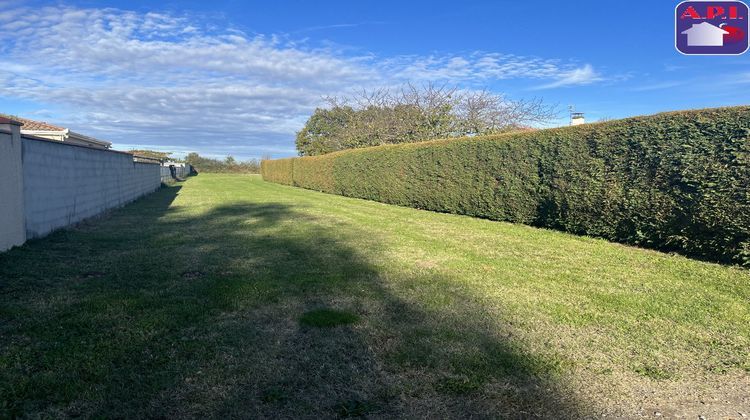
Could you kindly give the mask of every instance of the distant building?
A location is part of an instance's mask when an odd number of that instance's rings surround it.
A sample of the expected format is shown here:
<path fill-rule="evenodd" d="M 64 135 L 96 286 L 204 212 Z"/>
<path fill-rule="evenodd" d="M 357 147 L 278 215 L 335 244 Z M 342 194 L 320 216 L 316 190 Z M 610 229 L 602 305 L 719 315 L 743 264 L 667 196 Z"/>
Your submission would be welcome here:
<path fill-rule="evenodd" d="M 67 128 L 57 126 L 44 122 L 17 117 L 12 117 L 13 119 L 22 123 L 21 130 L 21 134 L 27 135 L 60 141 L 72 144 L 105 149 L 111 148 L 112 143 L 74 132 Z"/>
<path fill-rule="evenodd" d="M 571 112 L 570 124 L 571 126 L 580 125 L 585 123 L 584 114 L 585 113 L 579 112 Z"/>

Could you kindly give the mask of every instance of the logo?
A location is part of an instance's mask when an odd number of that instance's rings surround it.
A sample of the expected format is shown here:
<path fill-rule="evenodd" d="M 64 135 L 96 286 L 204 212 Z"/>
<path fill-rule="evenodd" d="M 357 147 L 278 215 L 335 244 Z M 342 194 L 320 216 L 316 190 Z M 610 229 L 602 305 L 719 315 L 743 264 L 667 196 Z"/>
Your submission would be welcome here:
<path fill-rule="evenodd" d="M 740 1 L 685 1 L 678 4 L 675 10 L 675 43 L 678 51 L 687 55 L 741 55 L 749 49 L 748 34 L 750 30 L 749 10 L 747 5 Z"/>

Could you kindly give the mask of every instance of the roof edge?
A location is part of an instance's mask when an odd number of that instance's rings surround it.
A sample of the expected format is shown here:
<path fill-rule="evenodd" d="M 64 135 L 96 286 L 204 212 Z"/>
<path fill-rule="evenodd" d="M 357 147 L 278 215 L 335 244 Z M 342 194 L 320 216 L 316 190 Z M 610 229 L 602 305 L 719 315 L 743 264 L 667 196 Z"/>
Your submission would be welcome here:
<path fill-rule="evenodd" d="M 88 141 L 110 146 L 112 145 L 112 143 L 107 141 L 98 139 L 78 133 L 68 129 L 66 134 L 70 137 L 74 137 L 77 138 L 81 140 Z"/>
<path fill-rule="evenodd" d="M 22 122 L 8 118 L 0 116 L 0 124 L 8 124 L 12 125 L 21 126 L 24 124 Z"/>

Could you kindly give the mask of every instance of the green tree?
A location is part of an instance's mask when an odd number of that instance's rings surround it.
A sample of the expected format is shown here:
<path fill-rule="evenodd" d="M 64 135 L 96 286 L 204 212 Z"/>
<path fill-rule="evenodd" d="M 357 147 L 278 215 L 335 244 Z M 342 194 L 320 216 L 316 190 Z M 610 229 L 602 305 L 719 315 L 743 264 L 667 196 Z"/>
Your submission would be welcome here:
<path fill-rule="evenodd" d="M 297 133 L 296 138 L 296 145 L 297 149 L 301 155 L 318 155 L 328 153 L 334 151 L 352 147 L 347 139 L 347 134 L 349 130 L 353 128 L 352 124 L 354 119 L 354 110 L 350 107 L 343 107 L 335 106 L 330 109 L 317 108 L 307 122 L 302 130 Z"/>
<path fill-rule="evenodd" d="M 186 156 L 185 161 L 195 167 L 199 172 L 230 173 L 259 173 L 260 169 L 260 161 L 257 159 L 250 159 L 246 161 L 237 161 L 233 156 L 228 156 L 223 160 L 215 159 L 201 156 L 197 153 L 193 152 Z"/>
<path fill-rule="evenodd" d="M 529 128 L 527 124 L 548 122 L 558 114 L 553 106 L 547 106 L 539 99 L 527 100 L 510 100 L 501 95 L 485 91 L 460 91 L 456 88 L 428 84 L 420 88 L 409 84 L 398 91 L 383 89 L 362 92 L 352 98 L 327 98 L 330 107 L 316 109 L 296 138 L 297 151 L 303 156 L 319 155 L 345 149 L 422 141 L 431 139 L 491 134 Z M 352 101 L 356 106 L 349 105 Z"/>

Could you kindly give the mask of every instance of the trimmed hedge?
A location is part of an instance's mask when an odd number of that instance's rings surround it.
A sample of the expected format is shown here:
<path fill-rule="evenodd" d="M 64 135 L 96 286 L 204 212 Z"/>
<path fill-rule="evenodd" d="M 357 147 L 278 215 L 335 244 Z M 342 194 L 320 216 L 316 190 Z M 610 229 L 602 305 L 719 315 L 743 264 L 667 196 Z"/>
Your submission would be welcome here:
<path fill-rule="evenodd" d="M 261 173 L 266 180 L 315 190 L 412 207 L 540 226 L 668 251 L 675 251 L 704 259 L 750 265 L 750 106 L 667 113 L 578 126 L 485 137 L 442 140 L 348 150 L 320 156 L 264 161 Z"/>
<path fill-rule="evenodd" d="M 261 174 L 264 180 L 281 184 L 292 185 L 293 181 L 293 174 L 292 172 L 295 158 L 285 158 L 287 159 L 267 160 L 263 160 L 261 163 Z"/>

